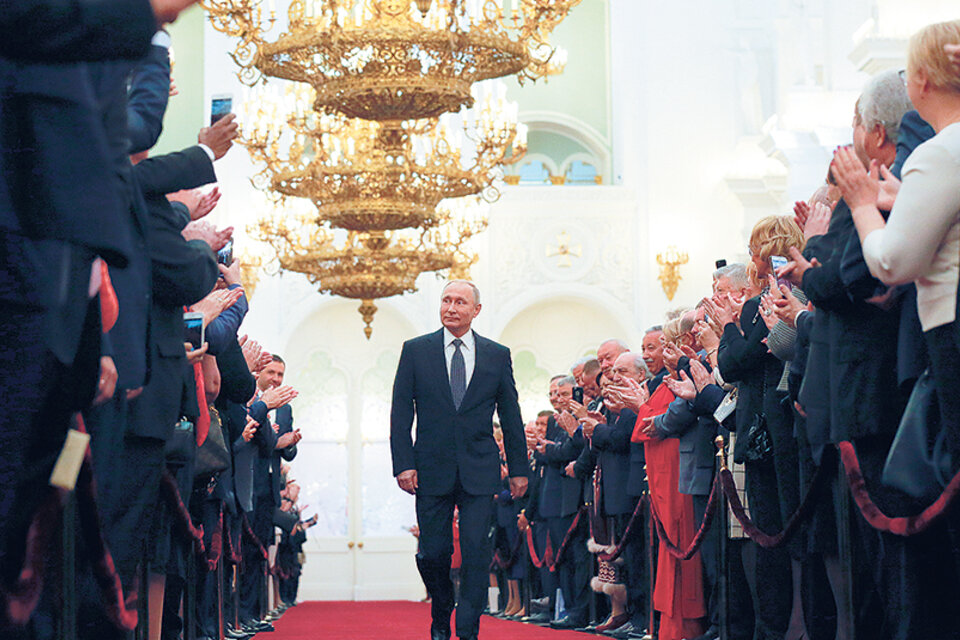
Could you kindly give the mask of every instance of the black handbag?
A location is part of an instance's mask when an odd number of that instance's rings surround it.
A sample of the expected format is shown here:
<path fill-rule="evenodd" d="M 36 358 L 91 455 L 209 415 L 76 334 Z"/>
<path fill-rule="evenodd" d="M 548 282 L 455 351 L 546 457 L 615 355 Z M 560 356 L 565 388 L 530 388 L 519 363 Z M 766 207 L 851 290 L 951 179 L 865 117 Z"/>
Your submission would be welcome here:
<path fill-rule="evenodd" d="M 224 471 L 230 467 L 231 457 L 224 438 L 221 420 L 217 410 L 212 405 L 209 409 L 210 419 L 209 431 L 204 442 L 197 450 L 194 476 L 195 480 L 200 480 L 214 476 Z"/>
<path fill-rule="evenodd" d="M 756 463 L 768 460 L 773 457 L 773 446 L 765 415 L 761 413 L 756 413 L 746 433 L 746 444 L 743 454 L 744 461 Z M 764 365 L 761 399 L 761 409 L 765 399 L 767 388 L 767 377 L 766 366 Z"/>
<path fill-rule="evenodd" d="M 884 484 L 902 491 L 915 498 L 931 500 L 936 499 L 949 481 L 952 462 L 945 431 L 940 428 L 940 411 L 934 377 L 928 367 L 917 381 L 913 389 L 885 463 L 882 478 Z"/>
<path fill-rule="evenodd" d="M 762 414 L 755 414 L 754 419 L 747 431 L 746 438 L 746 446 L 744 450 L 743 457 L 746 462 L 761 462 L 770 459 L 773 454 L 773 447 L 772 440 L 767 425 L 766 417 Z"/>
<path fill-rule="evenodd" d="M 189 464 L 193 461 L 196 448 L 194 423 L 186 418 L 181 418 L 174 426 L 173 431 L 165 444 L 164 455 L 166 463 L 175 466 L 183 466 Z"/>

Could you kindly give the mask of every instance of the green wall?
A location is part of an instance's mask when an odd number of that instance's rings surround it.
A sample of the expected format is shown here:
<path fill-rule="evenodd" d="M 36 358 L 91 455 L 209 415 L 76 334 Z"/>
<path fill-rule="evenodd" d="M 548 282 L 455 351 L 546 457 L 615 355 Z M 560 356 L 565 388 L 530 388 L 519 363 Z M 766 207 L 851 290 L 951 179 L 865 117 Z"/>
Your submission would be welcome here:
<path fill-rule="evenodd" d="M 525 111 L 549 111 L 560 112 L 578 119 L 590 126 L 605 138 L 609 138 L 610 98 L 608 59 L 609 40 L 608 33 L 608 0 L 583 0 L 553 32 L 550 39 L 551 45 L 564 47 L 568 53 L 568 60 L 563 74 L 520 86 L 514 79 L 507 79 L 508 96 L 519 103 L 521 114 Z"/>
<path fill-rule="evenodd" d="M 181 14 L 179 18 L 169 29 L 173 42 L 174 65 L 172 75 L 179 94 L 171 98 L 165 115 L 162 135 L 151 153 L 158 154 L 179 150 L 196 143 L 198 130 L 206 124 L 206 109 L 204 103 L 204 28 L 205 12 L 197 5 Z"/>

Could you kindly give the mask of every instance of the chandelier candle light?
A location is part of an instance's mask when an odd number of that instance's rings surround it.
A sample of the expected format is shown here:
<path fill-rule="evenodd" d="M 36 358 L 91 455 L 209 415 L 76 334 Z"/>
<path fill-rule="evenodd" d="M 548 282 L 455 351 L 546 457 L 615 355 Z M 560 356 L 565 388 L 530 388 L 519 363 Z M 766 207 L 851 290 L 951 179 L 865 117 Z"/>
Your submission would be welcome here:
<path fill-rule="evenodd" d="M 316 89 L 315 110 L 371 120 L 407 120 L 434 117 L 474 104 L 470 86 L 481 80 L 517 75 L 519 81 L 561 73 L 567 56 L 550 46 L 549 34 L 581 0 L 514 0 L 507 17 L 501 0 L 290 0 L 285 16 L 278 16 L 273 0 L 204 0 L 214 28 L 239 39 L 233 54 L 242 81 L 252 85 L 263 75 L 311 84 Z M 270 32 L 284 28 L 288 29 L 269 41 Z"/>

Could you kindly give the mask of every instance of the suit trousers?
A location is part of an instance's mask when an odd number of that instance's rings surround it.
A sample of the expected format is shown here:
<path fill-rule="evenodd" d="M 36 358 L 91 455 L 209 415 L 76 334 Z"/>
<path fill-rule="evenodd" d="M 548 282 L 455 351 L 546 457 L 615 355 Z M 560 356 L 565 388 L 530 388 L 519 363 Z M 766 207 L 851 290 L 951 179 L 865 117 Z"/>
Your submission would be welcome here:
<path fill-rule="evenodd" d="M 471 637 L 478 634 L 479 618 L 486 606 L 489 581 L 488 575 L 493 551 L 490 533 L 494 511 L 492 495 L 472 495 L 463 490 L 458 477 L 453 491 L 443 495 L 416 495 L 416 511 L 420 533 L 417 564 L 428 592 L 432 599 L 433 628 L 444 631 L 449 629 L 449 617 L 454 608 L 454 595 L 450 572 L 453 543 L 452 531 L 454 506 L 459 510 L 459 539 L 462 557 L 460 599 L 456 607 L 456 634 L 461 637 Z"/>
<path fill-rule="evenodd" d="M 542 595 L 548 597 L 550 614 L 552 618 L 555 607 L 556 590 L 558 586 L 556 574 L 550 571 L 545 562 L 544 566 L 538 570 L 539 574 L 542 591 Z M 536 522 L 531 525 L 533 532 L 534 546 L 540 559 L 544 559 L 548 530 L 545 522 Z"/>
<path fill-rule="evenodd" d="M 256 542 L 245 538 L 241 546 L 243 563 L 240 579 L 240 615 L 241 621 L 253 619 L 259 620 L 262 616 L 260 597 L 263 588 L 264 572 L 264 563 L 266 562 Z M 248 515 L 253 532 L 266 550 L 272 544 L 274 503 L 271 495 L 265 494 L 254 497 L 254 511 Z"/>
<path fill-rule="evenodd" d="M 64 365 L 45 345 L 44 312 L 30 308 L 6 305 L 0 318 L 0 388 L 5 404 L 0 421 L 0 510 L 0 582 L 9 585 L 19 573 L 22 564 L 27 531 L 35 511 L 49 490 L 48 479 L 63 444 L 72 414 L 90 402 L 96 389 L 100 340 L 99 303 L 95 297 L 89 304 L 76 357 L 71 365 Z"/>
<path fill-rule="evenodd" d="M 720 623 L 719 608 L 720 604 L 719 595 L 719 536 L 721 531 L 715 520 L 703 540 L 700 551 L 702 563 L 707 610 L 708 626 L 719 629 Z M 699 529 L 702 524 L 708 502 L 708 496 L 698 495 L 693 495 L 694 521 L 695 529 Z"/>
<path fill-rule="evenodd" d="M 630 537 L 626 542 L 622 556 L 627 569 L 626 573 L 627 583 L 628 609 L 631 615 L 631 622 L 637 629 L 643 629 L 649 627 L 650 586 L 650 543 L 649 530 L 650 514 L 647 502 L 641 508 Z M 656 548 L 652 551 L 656 554 Z"/>
<path fill-rule="evenodd" d="M 560 589 L 563 595 L 565 608 L 568 617 L 572 620 L 586 624 L 589 622 L 589 607 L 591 592 L 589 584 L 593 574 L 593 558 L 586 546 L 586 528 L 582 522 L 577 531 L 573 532 L 562 557 L 556 569 Z M 558 551 L 576 516 L 572 515 L 547 519 L 551 543 L 554 553 Z"/>

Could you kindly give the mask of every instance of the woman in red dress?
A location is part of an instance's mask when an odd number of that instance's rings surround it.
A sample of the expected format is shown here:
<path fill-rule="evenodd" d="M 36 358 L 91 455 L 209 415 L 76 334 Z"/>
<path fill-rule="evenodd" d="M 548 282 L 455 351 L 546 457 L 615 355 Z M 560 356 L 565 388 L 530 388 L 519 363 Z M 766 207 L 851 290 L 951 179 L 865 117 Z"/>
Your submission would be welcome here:
<path fill-rule="evenodd" d="M 692 496 L 679 493 L 679 440 L 675 438 L 659 440 L 648 436 L 645 429 L 656 416 L 666 413 L 668 407 L 675 397 L 666 384 L 660 384 L 652 395 L 639 409 L 637 422 L 632 438 L 632 442 L 643 442 L 652 510 L 656 512 L 669 539 L 680 548 L 686 548 L 695 536 L 693 503 Z M 665 543 L 660 540 L 653 603 L 655 609 L 661 613 L 658 640 L 678 640 L 700 636 L 703 632 L 702 622 L 706 614 L 703 591 L 701 559 L 699 552 L 685 562 L 670 555 Z"/>

